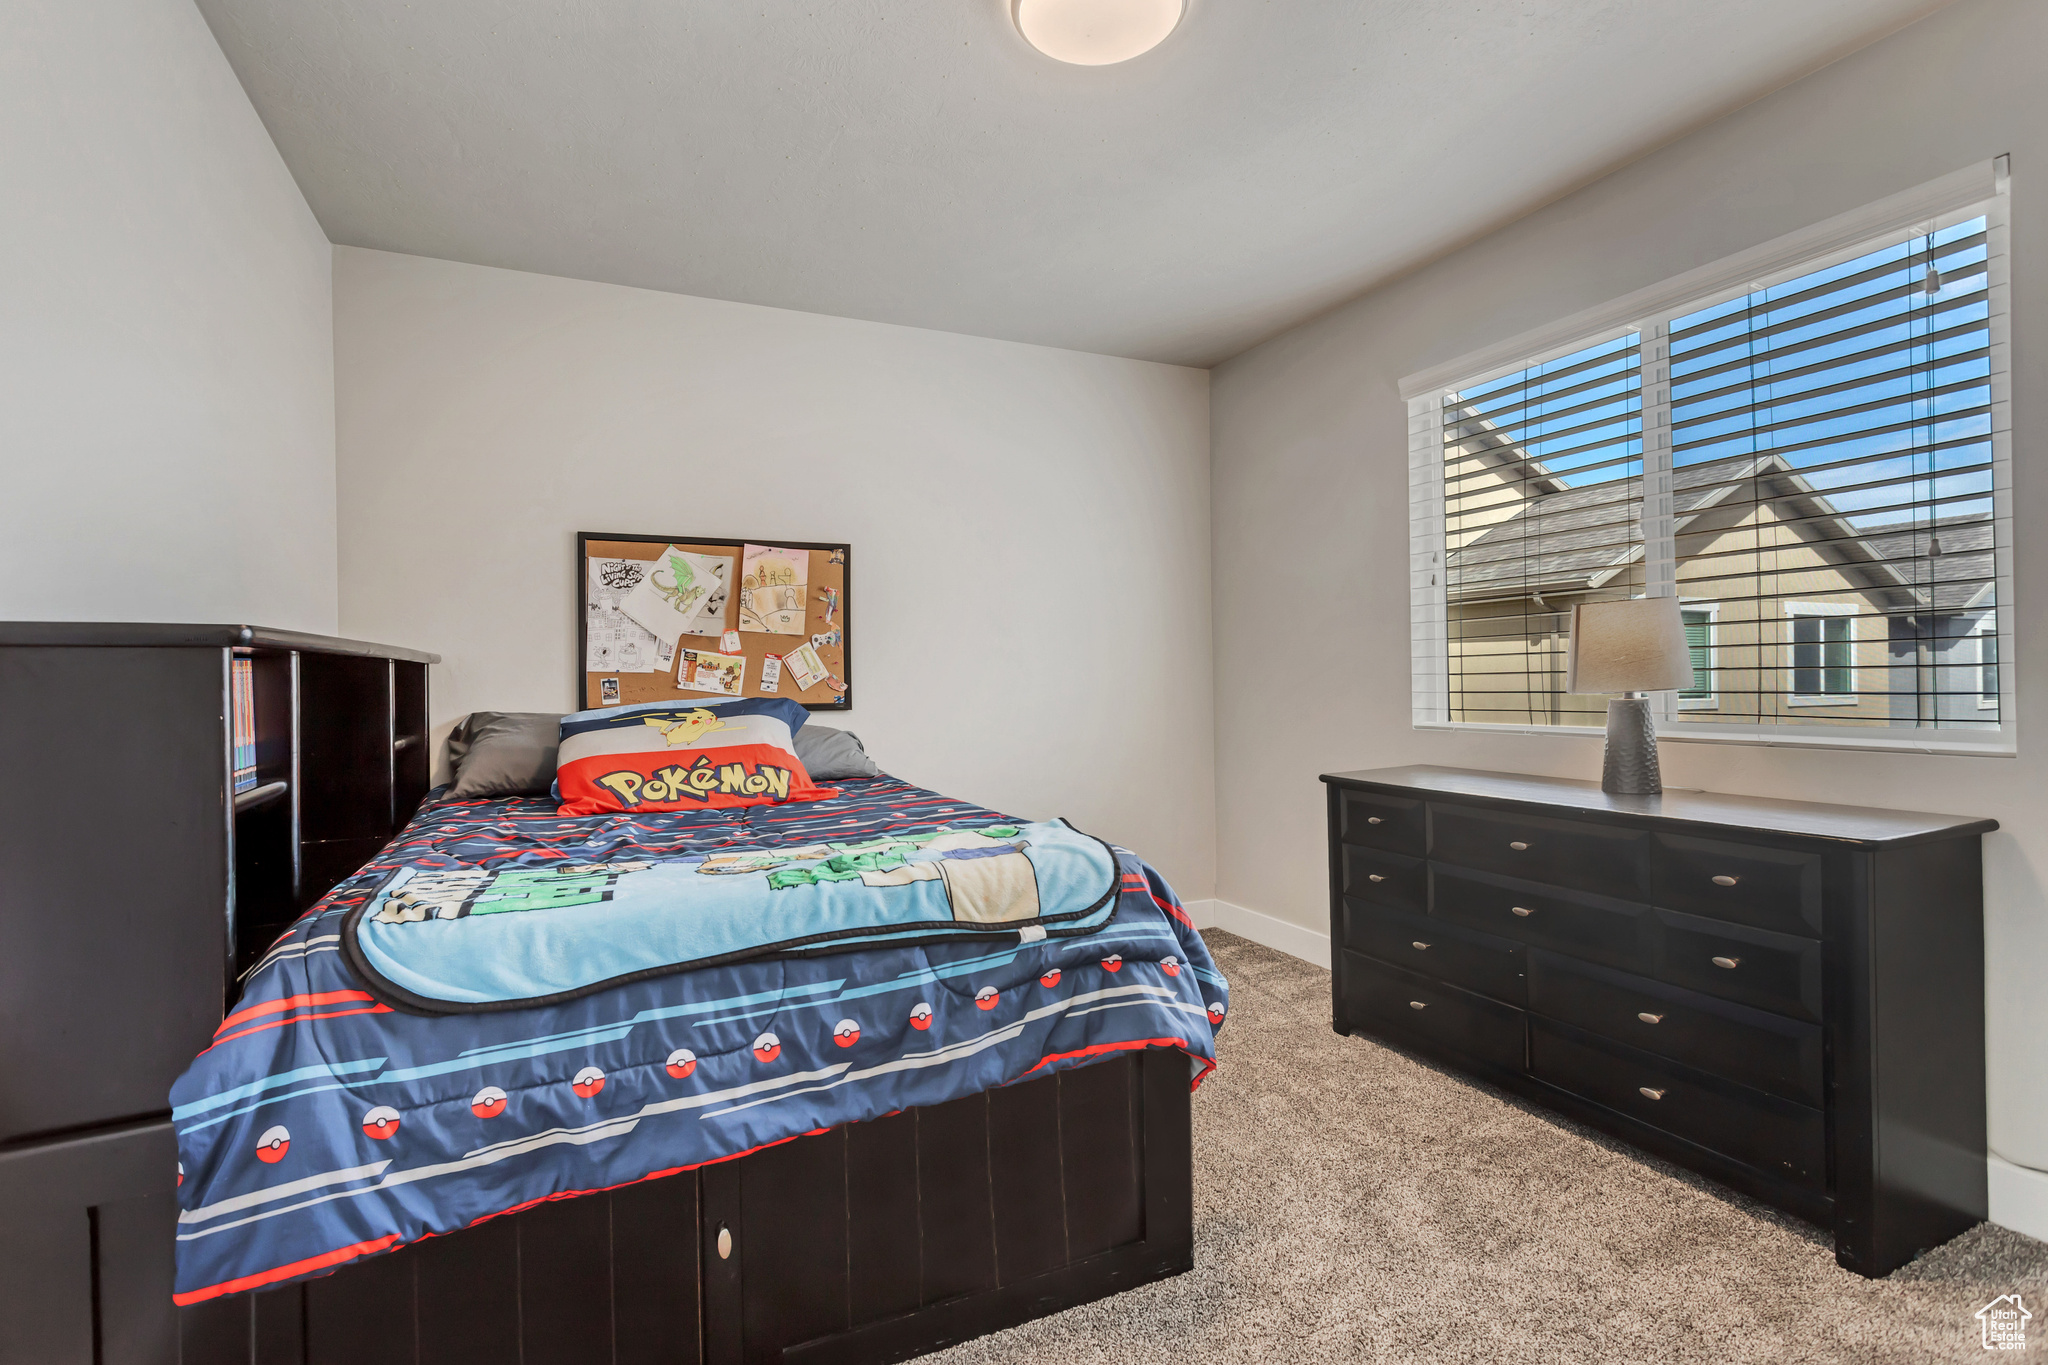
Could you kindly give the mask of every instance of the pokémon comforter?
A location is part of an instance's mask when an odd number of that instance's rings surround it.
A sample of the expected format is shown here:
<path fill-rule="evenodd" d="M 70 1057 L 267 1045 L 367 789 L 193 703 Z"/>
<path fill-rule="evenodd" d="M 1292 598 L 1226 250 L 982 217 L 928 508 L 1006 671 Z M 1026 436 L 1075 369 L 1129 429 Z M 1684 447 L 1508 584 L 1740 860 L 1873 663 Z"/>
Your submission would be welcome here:
<path fill-rule="evenodd" d="M 171 1094 L 180 1152 L 176 1298 L 182 1305 L 305 1277 L 536 1203 L 677 1173 L 809 1132 L 967 1095 L 1123 1050 L 1163 1046 L 1187 1053 L 1194 1085 L 1214 1067 L 1214 1032 L 1228 1009 L 1227 987 L 1172 890 L 1140 859 L 1057 824 L 1032 825 L 883 777 L 845 782 L 829 801 L 672 814 L 561 817 L 549 800 L 430 801 L 391 845 L 294 925 L 249 975 L 244 996 Z M 704 931 L 678 937 L 653 894 L 619 895 L 630 874 L 653 891 L 688 878 Z M 761 922 L 750 927 L 732 896 L 751 877 Z M 508 979 L 489 947 L 526 965 Z M 427 935 L 478 948 L 435 949 Z M 596 946 L 570 952 L 579 931 Z"/>

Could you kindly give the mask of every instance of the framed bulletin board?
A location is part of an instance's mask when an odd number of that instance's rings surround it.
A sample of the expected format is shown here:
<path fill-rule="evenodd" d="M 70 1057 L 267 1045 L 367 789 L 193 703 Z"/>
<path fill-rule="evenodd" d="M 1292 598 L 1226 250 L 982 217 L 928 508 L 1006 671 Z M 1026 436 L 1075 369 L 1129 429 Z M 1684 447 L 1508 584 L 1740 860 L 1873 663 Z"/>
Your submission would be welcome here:
<path fill-rule="evenodd" d="M 578 624 L 578 709 L 728 696 L 789 698 L 815 711 L 847 711 L 852 705 L 849 544 L 582 532 L 577 536 Z M 672 647 L 649 624 L 676 631 Z M 737 632 L 737 648 L 727 649 L 729 632 Z"/>

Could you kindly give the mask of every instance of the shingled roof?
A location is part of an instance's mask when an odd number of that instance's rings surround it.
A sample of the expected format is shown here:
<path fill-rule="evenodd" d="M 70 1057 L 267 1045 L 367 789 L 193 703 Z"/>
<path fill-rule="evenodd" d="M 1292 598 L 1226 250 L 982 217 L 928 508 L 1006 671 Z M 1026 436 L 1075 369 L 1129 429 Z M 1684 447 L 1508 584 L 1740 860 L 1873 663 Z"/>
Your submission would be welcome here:
<path fill-rule="evenodd" d="M 1674 471 L 1675 533 L 1680 537 L 1709 530 L 1708 516 L 1722 503 L 1770 502 L 1787 526 L 1890 610 L 1958 610 L 1973 604 L 1992 575 L 1991 522 L 1988 515 L 1943 519 L 1931 529 L 1906 523 L 1860 530 L 1779 454 L 1764 453 L 1683 466 Z M 1515 514 L 1448 555 L 1449 600 L 1466 602 L 1528 596 L 1570 596 L 1607 585 L 1640 558 L 1640 479 L 1609 481 L 1539 493 Z M 1939 540 L 1939 553 L 1930 556 L 1931 536 Z"/>

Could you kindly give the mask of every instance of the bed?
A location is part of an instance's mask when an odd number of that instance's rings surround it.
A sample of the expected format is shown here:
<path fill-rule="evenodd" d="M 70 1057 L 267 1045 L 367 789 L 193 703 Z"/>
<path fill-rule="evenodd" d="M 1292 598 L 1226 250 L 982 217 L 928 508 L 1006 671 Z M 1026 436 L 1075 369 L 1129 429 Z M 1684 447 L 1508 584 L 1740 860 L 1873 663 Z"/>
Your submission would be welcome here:
<path fill-rule="evenodd" d="M 367 988 L 347 930 L 405 873 L 670 860 L 1018 825 L 1012 818 L 880 775 L 835 782 L 829 800 L 669 814 L 564 816 L 544 797 L 465 801 L 435 793 L 389 847 L 291 928 L 249 974 L 242 999 L 172 1093 L 180 1162 L 177 1302 L 186 1307 L 187 1358 L 883 1361 L 907 1356 L 1188 1268 L 1191 1256 L 1189 1094 L 1214 1066 L 1214 1033 L 1228 1011 L 1227 987 L 1170 887 L 1131 852 L 1114 848 L 1113 910 L 1099 927 L 1061 937 L 991 931 L 945 942 L 874 941 L 645 976 L 536 1006 L 447 1011 Z"/>

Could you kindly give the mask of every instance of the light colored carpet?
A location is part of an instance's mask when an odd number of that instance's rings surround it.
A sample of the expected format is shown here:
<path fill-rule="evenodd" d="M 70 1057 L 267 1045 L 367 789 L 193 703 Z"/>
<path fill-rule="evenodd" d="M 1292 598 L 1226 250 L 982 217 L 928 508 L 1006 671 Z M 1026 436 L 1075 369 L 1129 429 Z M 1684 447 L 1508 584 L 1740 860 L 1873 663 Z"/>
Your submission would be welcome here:
<path fill-rule="evenodd" d="M 2048 1358 L 2048 1315 L 2035 1319 L 2027 1352 L 1986 1353 L 1974 1313 L 1997 1295 L 2020 1291 L 2030 1311 L 2048 1313 L 2048 1246 L 1987 1223 L 1880 1282 L 1841 1271 L 1821 1231 L 1393 1048 L 1331 1032 L 1328 973 L 1228 933 L 1206 935 L 1232 985 L 1232 1016 L 1220 1039 L 1220 1069 L 1195 1097 L 1196 1245 L 1193 1272 L 929 1356 L 946 1365 L 1038 1365 L 1042 1362 L 1257 1362 L 1701 1362 L 1911 1362 Z"/>

